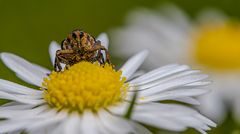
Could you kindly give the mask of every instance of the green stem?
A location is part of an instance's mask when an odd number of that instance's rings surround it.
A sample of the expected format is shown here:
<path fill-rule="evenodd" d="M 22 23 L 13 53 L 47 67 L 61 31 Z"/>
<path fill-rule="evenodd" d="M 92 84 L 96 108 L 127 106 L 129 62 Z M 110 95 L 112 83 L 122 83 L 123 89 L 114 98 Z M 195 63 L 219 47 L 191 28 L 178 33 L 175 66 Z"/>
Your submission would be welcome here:
<path fill-rule="evenodd" d="M 135 104 L 137 97 L 138 93 L 137 90 L 134 94 L 131 102 L 125 115 L 123 116 L 127 119 L 131 119 L 132 111 L 133 113 L 134 105 Z"/>

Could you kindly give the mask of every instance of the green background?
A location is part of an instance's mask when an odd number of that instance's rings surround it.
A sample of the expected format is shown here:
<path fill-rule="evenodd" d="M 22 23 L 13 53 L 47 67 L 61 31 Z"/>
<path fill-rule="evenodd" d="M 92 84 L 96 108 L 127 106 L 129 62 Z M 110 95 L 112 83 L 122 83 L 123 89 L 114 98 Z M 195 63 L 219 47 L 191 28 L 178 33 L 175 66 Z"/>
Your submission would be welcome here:
<path fill-rule="evenodd" d="M 191 17 L 195 17 L 198 12 L 205 8 L 212 7 L 220 9 L 230 16 L 238 19 L 240 16 L 240 0 L 166 0 L 162 1 L 152 0 L 121 0 L 117 1 L 111 0 L 70 0 L 66 1 L 62 0 L 38 0 L 40 1 L 24 0 L 15 1 L 7 0 L 0 0 L 0 52 L 11 52 L 21 56 L 33 62 L 47 67 L 52 68 L 49 58 L 48 51 L 48 45 L 53 40 L 60 42 L 64 39 L 69 32 L 76 28 L 80 28 L 95 36 L 102 32 L 108 32 L 110 29 L 124 25 L 124 19 L 128 12 L 137 7 L 158 8 L 161 4 L 170 3 L 175 4 L 187 12 Z M 240 131 L 236 123 L 233 122 L 231 118 L 231 114 L 229 114 L 229 118 L 224 124 L 210 133 L 235 134 L 240 134 Z M 19 79 L 15 78 L 15 75 L 0 62 L 0 78 L 10 80 L 15 82 L 22 83 Z M 197 133 L 190 130 L 188 133 Z M 118 60 L 113 61 L 118 63 Z"/>

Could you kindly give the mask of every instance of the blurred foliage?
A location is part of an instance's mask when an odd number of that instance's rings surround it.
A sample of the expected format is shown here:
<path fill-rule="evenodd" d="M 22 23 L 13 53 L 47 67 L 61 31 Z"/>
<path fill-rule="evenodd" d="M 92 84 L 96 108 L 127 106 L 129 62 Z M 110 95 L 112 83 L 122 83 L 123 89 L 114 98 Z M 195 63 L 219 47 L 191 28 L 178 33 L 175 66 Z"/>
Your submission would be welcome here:
<path fill-rule="evenodd" d="M 0 25 L 0 52 L 12 52 L 21 56 L 33 62 L 47 67 L 52 68 L 49 58 L 48 51 L 48 46 L 51 41 L 55 40 L 60 43 L 66 36 L 71 31 L 76 28 L 81 28 L 95 36 L 102 32 L 106 32 L 112 28 L 117 27 L 124 24 L 124 18 L 128 11 L 140 6 L 143 7 L 155 8 L 164 3 L 174 3 L 183 9 L 193 17 L 202 9 L 210 7 L 221 9 L 228 15 L 238 18 L 240 17 L 240 0 L 164 0 L 160 1 L 154 0 L 132 0 L 126 1 L 122 0 L 117 1 L 109 0 L 87 0 L 83 1 L 79 0 L 70 0 L 66 1 L 62 0 L 43 0 L 39 1 L 23 0 L 20 1 L 0 0 L 0 14 L 1 18 Z M 210 133 L 226 134 L 228 133 L 239 134 L 239 129 L 233 121 L 230 115 L 228 120 L 222 125 Z M 14 74 L 5 67 L 1 61 L 0 66 L 0 78 L 7 79 L 18 83 L 22 83 L 20 80 L 16 79 Z M 190 130 L 188 133 L 196 133 Z M 114 62 L 119 62 L 116 58 Z"/>

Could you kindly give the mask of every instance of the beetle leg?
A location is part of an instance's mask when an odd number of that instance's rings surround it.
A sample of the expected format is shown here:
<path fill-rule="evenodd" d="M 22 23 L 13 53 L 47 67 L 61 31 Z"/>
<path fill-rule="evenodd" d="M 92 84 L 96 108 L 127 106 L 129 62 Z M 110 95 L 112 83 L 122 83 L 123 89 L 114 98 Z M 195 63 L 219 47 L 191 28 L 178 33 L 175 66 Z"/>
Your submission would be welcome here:
<path fill-rule="evenodd" d="M 70 66 L 69 58 L 70 59 L 72 59 L 72 54 L 73 56 L 74 52 L 73 50 L 59 50 L 56 52 L 55 65 L 54 63 L 54 68 L 56 72 L 60 72 L 62 69 L 61 65 L 59 64 L 62 63 L 66 64 L 67 67 L 66 68 Z"/>
<path fill-rule="evenodd" d="M 104 50 L 106 55 L 106 61 L 110 64 L 111 64 L 110 57 L 110 55 L 108 51 L 105 47 L 100 44 L 100 42 L 96 42 L 95 46 L 91 49 L 87 51 L 93 52 L 94 51 L 100 50 Z"/>
<path fill-rule="evenodd" d="M 57 72 L 58 72 L 63 69 L 61 68 L 63 67 L 61 67 L 58 55 L 56 54 L 54 66 L 54 70 Z"/>
<path fill-rule="evenodd" d="M 100 64 L 105 64 L 105 62 L 103 54 L 101 50 L 102 49 L 98 49 L 97 54 L 98 52 L 97 59 Z M 95 46 L 96 45 L 100 45 L 101 47 L 101 42 L 100 41 L 96 42 Z"/>
<path fill-rule="evenodd" d="M 65 68 L 67 71 L 70 67 L 70 65 L 68 64 L 66 64 Z"/>
<path fill-rule="evenodd" d="M 97 59 L 100 64 L 104 64 L 104 60 L 103 55 L 101 52 L 101 50 L 98 50 L 98 52 Z"/>
<path fill-rule="evenodd" d="M 100 51 L 100 58 L 103 64 L 105 63 L 104 57 L 102 53 Z"/>

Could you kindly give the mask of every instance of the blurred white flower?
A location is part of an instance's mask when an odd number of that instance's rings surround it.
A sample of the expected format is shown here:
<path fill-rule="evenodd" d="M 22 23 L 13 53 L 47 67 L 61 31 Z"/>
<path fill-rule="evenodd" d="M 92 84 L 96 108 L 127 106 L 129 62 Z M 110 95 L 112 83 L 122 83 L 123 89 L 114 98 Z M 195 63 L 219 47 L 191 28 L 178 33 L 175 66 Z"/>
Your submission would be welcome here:
<path fill-rule="evenodd" d="M 126 26 L 112 31 L 114 48 L 116 54 L 121 57 L 128 56 L 133 53 L 142 49 L 150 49 L 150 55 L 146 62 L 143 66 L 148 69 L 171 63 L 175 63 L 188 64 L 198 69 L 201 69 L 210 74 L 214 82 L 210 88 L 215 90 L 212 93 L 202 98 L 202 103 L 204 103 L 201 107 L 202 112 L 220 123 L 224 119 L 226 112 L 226 108 L 223 101 L 229 102 L 234 110 L 235 116 L 240 119 L 240 41 L 240 24 L 232 21 L 219 11 L 211 9 L 201 12 L 193 23 L 192 23 L 186 14 L 178 8 L 172 5 L 167 5 L 156 10 L 138 9 L 129 14 Z"/>
<path fill-rule="evenodd" d="M 18 77 L 25 81 L 42 89 L 38 90 L 27 87 L 2 79 L 0 81 L 0 98 L 13 101 L 0 107 L 0 118 L 5 119 L 0 121 L 0 133 L 18 133 L 24 131 L 30 134 L 80 134 L 106 134 L 110 133 L 123 134 L 131 133 L 142 134 L 152 133 L 137 122 L 160 128 L 176 131 L 184 131 L 187 127 L 191 127 L 203 133 L 211 127 L 215 127 L 216 124 L 189 107 L 177 104 L 156 103 L 165 100 L 173 100 L 190 104 L 199 104 L 198 100 L 194 98 L 209 91 L 205 87 L 209 82 L 207 76 L 195 70 L 191 70 L 188 66 L 175 64 L 161 67 L 135 78 L 131 77 L 143 62 L 148 53 L 147 51 L 141 51 L 131 58 L 121 67 L 120 71 L 116 71 L 109 66 L 101 67 L 99 65 L 83 62 L 76 64 L 67 70 L 61 73 L 51 72 L 47 69 L 27 61 L 13 54 L 7 53 L 1 53 L 1 59 L 9 68 L 15 72 Z M 132 114 L 129 119 L 123 117 L 127 113 L 132 96 L 134 92 L 138 93 Z M 52 42 L 50 46 L 50 55 L 53 62 L 56 50 L 61 48 L 56 42 Z M 108 47 L 107 36 L 103 35 L 100 39 Z"/>

